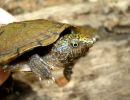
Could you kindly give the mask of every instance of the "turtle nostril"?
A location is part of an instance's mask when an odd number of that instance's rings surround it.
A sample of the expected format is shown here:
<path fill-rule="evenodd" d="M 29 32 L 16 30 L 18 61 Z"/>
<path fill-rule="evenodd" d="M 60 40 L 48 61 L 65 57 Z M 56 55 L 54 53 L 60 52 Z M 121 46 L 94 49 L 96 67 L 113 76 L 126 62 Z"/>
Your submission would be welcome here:
<path fill-rule="evenodd" d="M 100 39 L 100 36 L 99 35 L 95 35 L 92 39 L 94 43 Z"/>
<path fill-rule="evenodd" d="M 92 39 L 92 40 L 94 44 L 97 40 L 97 38 L 95 37 L 93 38 Z"/>

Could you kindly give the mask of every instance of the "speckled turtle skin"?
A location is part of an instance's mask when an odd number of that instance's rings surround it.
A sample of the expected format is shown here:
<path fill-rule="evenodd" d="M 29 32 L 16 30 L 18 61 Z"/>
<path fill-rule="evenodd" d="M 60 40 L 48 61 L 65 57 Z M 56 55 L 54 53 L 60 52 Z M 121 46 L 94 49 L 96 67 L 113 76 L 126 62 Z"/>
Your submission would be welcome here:
<path fill-rule="evenodd" d="M 72 66 L 75 62 L 76 60 L 85 55 L 88 51 L 90 47 L 94 44 L 96 40 L 95 36 L 96 32 L 96 30 L 90 27 L 83 27 L 73 26 L 66 24 L 45 20 L 34 20 L 30 21 L 18 22 L 7 25 L 0 28 L 0 65 L 3 66 L 3 69 L 12 71 L 23 68 L 24 67 L 29 68 L 32 73 L 33 73 L 41 79 L 54 79 L 53 75 L 52 74 L 53 69 L 57 68 L 64 68 L 64 69 L 63 73 L 66 79 L 69 80 L 71 79 L 72 70 Z M 16 61 L 22 56 L 30 53 L 31 52 L 30 56 L 25 60 L 21 61 Z M 33 52 L 31 51 L 35 51 L 36 48 L 42 49 L 40 51 L 31 53 Z M 42 55 L 40 55 L 40 52 L 42 52 Z"/>

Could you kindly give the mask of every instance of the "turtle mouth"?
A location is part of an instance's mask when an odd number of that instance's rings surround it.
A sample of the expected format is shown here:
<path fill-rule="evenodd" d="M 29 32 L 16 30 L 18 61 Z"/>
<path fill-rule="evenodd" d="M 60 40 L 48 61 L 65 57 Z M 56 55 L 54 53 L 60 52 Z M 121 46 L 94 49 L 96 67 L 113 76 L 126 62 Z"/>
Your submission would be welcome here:
<path fill-rule="evenodd" d="M 88 40 L 84 42 L 86 43 L 88 48 L 92 47 L 95 42 L 96 44 L 97 38 L 96 36 L 90 39 L 86 39 Z"/>

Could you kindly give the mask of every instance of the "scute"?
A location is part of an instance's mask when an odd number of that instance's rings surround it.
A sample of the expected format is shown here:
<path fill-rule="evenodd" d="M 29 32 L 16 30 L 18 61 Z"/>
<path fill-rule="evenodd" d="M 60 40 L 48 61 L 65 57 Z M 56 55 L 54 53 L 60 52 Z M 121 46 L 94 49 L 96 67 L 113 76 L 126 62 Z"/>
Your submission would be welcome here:
<path fill-rule="evenodd" d="M 41 46 L 46 46 L 55 42 L 58 38 L 61 32 L 63 32 L 66 28 L 71 27 L 67 24 L 57 23 L 56 22 L 40 19 L 42 20 L 34 20 L 30 21 L 18 22 L 12 23 L 5 26 L 2 26 L 0 29 L 0 65 L 6 64 L 13 60 L 13 59 L 17 58 L 17 56 L 22 54 L 30 50 L 31 50 L 36 47 Z"/>

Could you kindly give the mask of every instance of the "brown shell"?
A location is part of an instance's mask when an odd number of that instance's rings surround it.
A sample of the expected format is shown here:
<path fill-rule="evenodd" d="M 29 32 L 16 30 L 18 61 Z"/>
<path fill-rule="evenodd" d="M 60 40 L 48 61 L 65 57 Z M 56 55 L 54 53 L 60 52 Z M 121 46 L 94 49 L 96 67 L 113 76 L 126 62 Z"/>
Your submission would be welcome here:
<path fill-rule="evenodd" d="M 69 25 L 46 20 L 33 20 L 31 21 L 17 22 L 9 24 L 0 28 L 0 63 L 1 65 L 6 64 L 13 60 L 13 59 L 17 58 L 17 56 L 21 55 L 26 52 L 33 49 L 34 48 L 40 46 L 46 46 L 55 42 L 58 38 L 61 32 L 63 32 L 67 27 L 68 29 Z"/>

